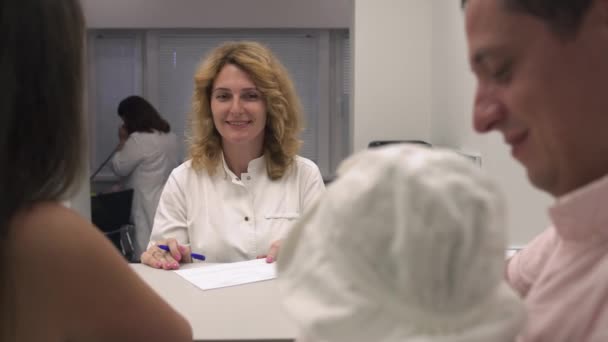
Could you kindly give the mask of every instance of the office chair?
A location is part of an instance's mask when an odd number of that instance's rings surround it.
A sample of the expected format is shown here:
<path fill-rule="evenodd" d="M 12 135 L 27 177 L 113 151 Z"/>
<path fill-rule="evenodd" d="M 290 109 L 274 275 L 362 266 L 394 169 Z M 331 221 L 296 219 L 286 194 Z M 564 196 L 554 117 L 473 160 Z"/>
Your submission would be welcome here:
<path fill-rule="evenodd" d="M 421 140 L 375 140 L 377 141 L 372 141 L 368 144 L 368 148 L 374 148 L 379 147 L 390 144 L 404 143 L 415 144 L 424 146 L 428 147 L 432 147 L 433 146 L 429 143 Z"/>
<path fill-rule="evenodd" d="M 98 227 L 128 261 L 132 261 L 134 250 L 133 244 L 134 227 L 130 220 L 133 194 L 133 189 L 130 189 L 116 192 L 100 194 L 91 197 L 91 216 L 93 224 Z"/>

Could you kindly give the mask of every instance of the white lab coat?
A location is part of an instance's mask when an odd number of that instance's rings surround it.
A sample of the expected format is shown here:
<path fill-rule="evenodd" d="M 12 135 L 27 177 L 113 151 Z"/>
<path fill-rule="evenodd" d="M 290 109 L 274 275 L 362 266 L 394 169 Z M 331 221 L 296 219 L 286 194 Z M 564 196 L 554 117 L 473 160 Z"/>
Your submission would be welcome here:
<path fill-rule="evenodd" d="M 135 226 L 135 255 L 137 259 L 146 248 L 149 240 L 155 214 L 162 190 L 172 170 L 179 165 L 178 154 L 179 156 L 177 136 L 171 132 L 167 133 L 153 132 L 155 133 L 134 132 L 127 139 L 122 149 L 115 154 L 112 160 L 112 169 L 118 176 L 127 177 L 125 187 L 134 189 L 133 201 L 131 216 Z"/>
<path fill-rule="evenodd" d="M 161 239 L 174 238 L 181 244 L 190 245 L 192 251 L 206 256 L 208 262 L 233 262 L 254 259 L 258 256 L 267 254 L 272 243 L 285 237 L 300 215 L 310 208 L 317 198 L 323 194 L 325 189 L 319 168 L 311 161 L 297 155 L 292 165 L 280 179 L 272 180 L 268 177 L 264 156 L 250 161 L 247 172 L 237 177 L 223 161 L 215 174 L 211 176 L 205 171 L 198 172 L 193 169 L 189 160 L 173 171 L 163 191 L 156 215 L 151 239 L 152 243 Z"/>

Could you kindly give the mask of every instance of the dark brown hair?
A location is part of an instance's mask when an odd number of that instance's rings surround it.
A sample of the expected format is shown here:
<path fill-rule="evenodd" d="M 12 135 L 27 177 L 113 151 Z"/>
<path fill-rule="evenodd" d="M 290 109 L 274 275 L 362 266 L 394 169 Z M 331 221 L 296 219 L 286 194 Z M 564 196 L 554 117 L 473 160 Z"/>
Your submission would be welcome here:
<path fill-rule="evenodd" d="M 81 153 L 83 149 L 81 100 L 82 90 L 82 57 L 84 33 L 84 20 L 78 0 L 3 0 L 0 4 L 0 82 L 2 88 L 0 98 L 0 258 L 5 261 L 0 268 L 0 303 L 1 311 L 0 340 L 13 334 L 15 305 L 13 297 L 14 285 L 10 283 L 10 261 L 8 257 L 11 246 L 11 222 L 19 211 L 26 209 L 38 202 L 59 200 L 76 188 L 72 186 L 82 170 Z"/>
<path fill-rule="evenodd" d="M 592 0 L 492 0 L 495 1 L 500 1 L 506 9 L 516 12 L 527 14 L 538 18 L 544 21 L 558 34 L 564 36 L 571 36 L 576 34 L 584 18 L 592 4 Z M 461 7 L 466 7 L 467 0 L 461 0 Z"/>
<path fill-rule="evenodd" d="M 124 120 L 127 131 L 130 134 L 134 132 L 150 132 L 157 131 L 167 133 L 170 131 L 170 125 L 151 104 L 142 97 L 133 95 L 122 100 L 119 104 L 117 111 L 119 116 Z"/>

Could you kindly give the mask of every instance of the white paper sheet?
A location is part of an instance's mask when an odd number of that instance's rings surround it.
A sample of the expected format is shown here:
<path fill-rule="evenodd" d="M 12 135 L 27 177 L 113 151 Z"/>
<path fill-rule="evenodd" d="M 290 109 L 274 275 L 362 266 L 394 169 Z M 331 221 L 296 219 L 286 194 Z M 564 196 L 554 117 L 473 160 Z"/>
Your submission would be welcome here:
<path fill-rule="evenodd" d="M 191 283 L 203 290 L 206 290 L 243 284 L 272 279 L 276 278 L 276 270 L 275 263 L 268 264 L 265 259 L 257 259 L 248 261 L 211 265 L 198 268 L 179 270 L 173 271 Z"/>

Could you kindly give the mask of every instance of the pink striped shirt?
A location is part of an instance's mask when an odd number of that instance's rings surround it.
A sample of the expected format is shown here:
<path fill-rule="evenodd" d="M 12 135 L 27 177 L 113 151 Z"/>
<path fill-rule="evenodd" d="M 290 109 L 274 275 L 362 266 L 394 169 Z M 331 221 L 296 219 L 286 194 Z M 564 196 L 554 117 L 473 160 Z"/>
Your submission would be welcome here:
<path fill-rule="evenodd" d="M 608 176 L 591 184 L 559 198 L 549 212 L 554 225 L 534 239 L 527 247 L 512 258 L 507 267 L 507 277 L 513 288 L 517 290 L 525 299 L 528 312 L 528 322 L 518 341 L 523 342 L 608 342 Z"/>

